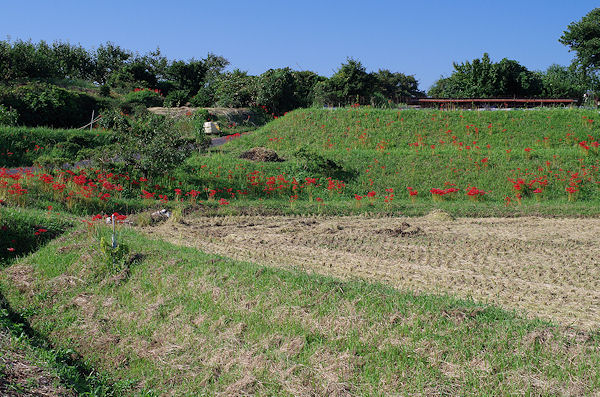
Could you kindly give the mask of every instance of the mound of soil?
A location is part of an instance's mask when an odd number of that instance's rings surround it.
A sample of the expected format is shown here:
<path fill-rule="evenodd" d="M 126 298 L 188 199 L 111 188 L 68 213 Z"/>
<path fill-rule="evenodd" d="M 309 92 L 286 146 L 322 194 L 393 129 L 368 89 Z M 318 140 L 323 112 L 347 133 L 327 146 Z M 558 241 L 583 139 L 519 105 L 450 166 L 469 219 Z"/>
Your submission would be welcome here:
<path fill-rule="evenodd" d="M 254 161 L 265 162 L 281 162 L 285 159 L 280 158 L 277 153 L 273 150 L 268 148 L 262 147 L 255 147 L 241 154 L 240 158 Z"/>

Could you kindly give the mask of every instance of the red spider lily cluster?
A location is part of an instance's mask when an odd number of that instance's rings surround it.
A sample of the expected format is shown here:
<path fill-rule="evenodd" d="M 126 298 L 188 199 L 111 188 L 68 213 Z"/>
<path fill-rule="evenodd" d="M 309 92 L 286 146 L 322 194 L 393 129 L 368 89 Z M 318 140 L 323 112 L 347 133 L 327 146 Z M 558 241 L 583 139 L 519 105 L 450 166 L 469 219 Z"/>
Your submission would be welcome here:
<path fill-rule="evenodd" d="M 141 88 L 136 88 L 132 91 L 135 92 L 139 92 L 144 91 L 153 92 L 158 94 L 162 96 L 162 94 L 160 90 L 159 89 Z"/>

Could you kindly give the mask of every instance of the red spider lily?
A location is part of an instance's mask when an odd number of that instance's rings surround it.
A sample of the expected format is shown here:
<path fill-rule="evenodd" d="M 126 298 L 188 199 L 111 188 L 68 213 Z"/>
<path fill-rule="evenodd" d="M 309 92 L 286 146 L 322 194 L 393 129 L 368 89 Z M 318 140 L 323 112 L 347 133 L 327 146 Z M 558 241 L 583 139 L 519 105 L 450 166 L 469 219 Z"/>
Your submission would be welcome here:
<path fill-rule="evenodd" d="M 11 247 L 6 249 L 10 252 L 14 252 L 15 250 L 16 249 Z"/>
<path fill-rule="evenodd" d="M 416 196 L 418 195 L 418 191 L 413 189 L 414 190 L 409 191 L 409 196 Z"/>
<path fill-rule="evenodd" d="M 118 212 L 113 213 L 112 216 L 114 216 L 115 222 L 120 223 L 127 219 L 127 215 L 117 213 Z"/>
<path fill-rule="evenodd" d="M 362 199 L 363 197 L 357 194 L 354 195 L 354 196 L 357 201 L 363 200 Z"/>
<path fill-rule="evenodd" d="M 370 198 L 371 199 L 375 197 L 376 193 L 375 191 L 371 191 L 367 193 L 366 197 Z"/>
<path fill-rule="evenodd" d="M 156 193 L 152 193 L 145 190 L 142 190 L 142 194 L 141 197 L 143 197 L 145 199 L 153 199 Z"/>
<path fill-rule="evenodd" d="M 225 206 L 223 205 L 228 205 L 230 204 L 229 201 L 225 200 L 227 199 L 221 198 L 219 201 L 219 205 Z"/>

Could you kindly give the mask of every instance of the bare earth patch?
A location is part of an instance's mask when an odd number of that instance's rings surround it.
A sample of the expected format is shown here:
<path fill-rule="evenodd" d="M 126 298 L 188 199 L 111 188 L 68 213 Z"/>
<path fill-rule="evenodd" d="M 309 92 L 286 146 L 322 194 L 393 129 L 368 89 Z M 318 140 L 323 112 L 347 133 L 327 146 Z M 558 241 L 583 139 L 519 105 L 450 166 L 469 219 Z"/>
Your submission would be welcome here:
<path fill-rule="evenodd" d="M 562 324 L 591 329 L 600 325 L 600 219 L 498 218 L 465 218 L 461 219 L 413 218 L 317 217 L 254 216 L 205 217 L 199 216 L 187 217 L 185 223 L 168 222 L 159 226 L 142 228 L 146 233 L 181 245 L 192 246 L 207 252 L 276 267 L 292 267 L 345 279 L 358 278 L 385 283 L 398 288 L 423 293 L 449 293 L 460 297 L 498 304 L 504 308 L 525 311 L 528 315 L 552 320 Z"/>

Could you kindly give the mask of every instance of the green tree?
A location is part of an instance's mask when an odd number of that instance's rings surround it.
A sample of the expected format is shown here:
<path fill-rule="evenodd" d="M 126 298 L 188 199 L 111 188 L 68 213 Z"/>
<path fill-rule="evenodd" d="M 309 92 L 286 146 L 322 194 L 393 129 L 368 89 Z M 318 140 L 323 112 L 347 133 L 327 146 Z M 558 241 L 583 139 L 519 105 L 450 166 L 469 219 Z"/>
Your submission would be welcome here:
<path fill-rule="evenodd" d="M 454 71 L 451 76 L 437 80 L 428 92 L 431 97 L 451 98 L 482 98 L 505 97 L 534 97 L 540 95 L 542 85 L 539 76 L 513 60 L 503 59 L 497 63 L 492 62 L 488 54 L 484 53 L 481 59 L 475 59 L 471 62 L 467 61 L 463 63 L 454 63 Z"/>
<path fill-rule="evenodd" d="M 315 97 L 315 92 L 314 92 L 316 84 L 327 79 L 311 71 L 292 71 L 292 76 L 294 80 L 294 95 L 296 103 L 296 107 L 303 107 L 301 108 L 309 107 L 313 104 Z"/>
<path fill-rule="evenodd" d="M 418 82 L 414 76 L 401 73 L 394 73 L 386 69 L 379 69 L 377 73 L 372 73 L 375 80 L 375 91 L 381 93 L 384 97 L 397 103 L 403 100 L 403 98 L 418 97 L 424 96 L 424 93 L 418 89 Z"/>
<path fill-rule="evenodd" d="M 540 77 L 542 82 L 542 96 L 550 98 L 571 98 L 581 100 L 590 85 L 590 79 L 585 77 L 581 72 L 577 70 L 574 66 L 568 67 L 553 64 L 547 68 L 545 72 L 540 73 Z"/>
<path fill-rule="evenodd" d="M 53 62 L 55 63 L 59 77 L 64 78 L 70 78 L 89 79 L 93 77 L 94 73 L 94 61 L 90 53 L 85 49 L 79 45 L 75 46 L 68 43 L 58 41 L 53 43 L 52 47 L 53 57 Z"/>
<path fill-rule="evenodd" d="M 281 69 L 271 69 L 256 78 L 256 104 L 266 106 L 268 110 L 277 115 L 280 115 L 297 107 L 297 99 L 294 94 L 295 88 L 295 80 L 292 72 L 290 68 L 285 68 Z"/>
<path fill-rule="evenodd" d="M 600 8 L 595 8 L 586 15 L 578 22 L 572 22 L 563 33 L 563 35 L 559 38 L 559 42 L 571 48 L 570 51 L 574 51 L 576 54 L 575 64 L 581 68 L 585 75 L 595 72 L 600 66 Z"/>
<path fill-rule="evenodd" d="M 108 82 L 109 78 L 112 73 L 120 70 L 123 66 L 125 62 L 133 56 L 131 52 L 123 49 L 117 45 L 110 42 L 99 46 L 94 55 L 95 63 L 94 80 L 101 84 L 105 84 Z"/>
<path fill-rule="evenodd" d="M 187 94 L 197 93 L 200 88 L 203 87 L 206 75 L 208 69 L 204 62 L 200 60 L 192 59 L 186 62 L 184 61 L 173 61 L 166 71 L 167 78 L 172 81 L 176 90 L 189 92 Z"/>
<path fill-rule="evenodd" d="M 372 75 L 366 72 L 366 68 L 361 63 L 361 62 L 351 58 L 348 58 L 346 63 L 342 64 L 340 68 L 330 79 L 332 87 L 344 104 L 358 102 L 362 104 L 368 103 L 374 87 L 374 79 Z"/>
<path fill-rule="evenodd" d="M 247 72 L 236 69 L 231 72 L 221 74 L 216 84 L 215 94 L 216 100 L 218 106 L 235 108 L 248 107 L 254 104 L 254 100 L 256 96 L 255 91 L 254 77 L 247 74 Z"/>

